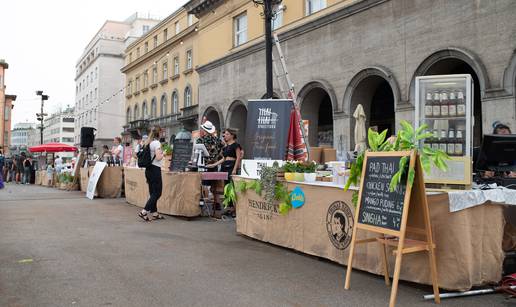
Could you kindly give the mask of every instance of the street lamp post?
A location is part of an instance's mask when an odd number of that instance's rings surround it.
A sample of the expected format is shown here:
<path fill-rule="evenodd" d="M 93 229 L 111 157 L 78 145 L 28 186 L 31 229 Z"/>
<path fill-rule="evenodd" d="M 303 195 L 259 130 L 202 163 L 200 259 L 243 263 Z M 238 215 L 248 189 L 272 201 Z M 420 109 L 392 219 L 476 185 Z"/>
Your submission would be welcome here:
<path fill-rule="evenodd" d="M 36 90 L 36 95 L 41 96 L 41 113 L 36 113 L 37 117 L 37 120 L 40 121 L 40 144 L 43 144 L 43 139 L 44 121 L 44 117 L 48 115 L 49 114 L 44 113 L 43 110 L 44 105 L 44 101 L 49 99 L 49 96 L 43 94 L 43 91 L 39 90 L 37 92 Z"/>
<path fill-rule="evenodd" d="M 266 98 L 269 99 L 273 98 L 273 83 L 272 60 L 272 21 L 275 15 L 273 8 L 276 5 L 280 4 L 283 0 L 252 0 L 256 6 L 261 5 L 263 6 L 263 15 L 265 22 L 265 38 L 266 50 L 265 48 L 266 56 L 266 87 L 267 89 Z"/>

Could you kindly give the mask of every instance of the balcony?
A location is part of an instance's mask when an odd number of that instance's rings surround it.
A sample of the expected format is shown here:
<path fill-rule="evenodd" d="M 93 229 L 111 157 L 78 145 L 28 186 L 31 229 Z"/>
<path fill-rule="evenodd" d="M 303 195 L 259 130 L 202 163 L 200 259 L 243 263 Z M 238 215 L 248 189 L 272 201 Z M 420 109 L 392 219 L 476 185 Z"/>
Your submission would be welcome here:
<path fill-rule="evenodd" d="M 178 120 L 183 121 L 191 120 L 193 119 L 197 120 L 199 115 L 199 106 L 197 105 L 193 105 L 192 106 L 181 108 L 182 114 L 179 118 L 178 116 Z"/>
<path fill-rule="evenodd" d="M 147 120 L 150 126 L 155 126 L 157 125 L 161 127 L 171 126 L 177 124 L 178 124 L 178 118 L 180 114 L 172 114 L 168 115 L 151 119 Z"/>
<path fill-rule="evenodd" d="M 128 130 L 142 129 L 146 129 L 149 125 L 149 121 L 148 120 L 144 120 L 140 119 L 140 120 L 131 121 L 128 126 Z"/>

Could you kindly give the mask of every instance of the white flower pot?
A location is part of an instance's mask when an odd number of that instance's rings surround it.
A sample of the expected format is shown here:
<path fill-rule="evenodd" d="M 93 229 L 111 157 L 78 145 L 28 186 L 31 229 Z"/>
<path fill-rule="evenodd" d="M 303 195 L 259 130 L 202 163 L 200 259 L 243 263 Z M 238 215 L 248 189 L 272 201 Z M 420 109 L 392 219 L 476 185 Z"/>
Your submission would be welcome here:
<path fill-rule="evenodd" d="M 316 175 L 318 174 L 314 173 L 305 173 L 304 176 L 305 181 L 308 182 L 315 182 L 316 180 Z"/>

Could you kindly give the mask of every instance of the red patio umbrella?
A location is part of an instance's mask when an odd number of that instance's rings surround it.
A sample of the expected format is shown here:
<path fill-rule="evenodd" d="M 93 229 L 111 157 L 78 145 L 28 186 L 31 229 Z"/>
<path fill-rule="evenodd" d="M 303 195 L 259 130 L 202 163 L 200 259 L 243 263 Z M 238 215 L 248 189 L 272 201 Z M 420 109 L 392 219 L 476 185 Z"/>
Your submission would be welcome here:
<path fill-rule="evenodd" d="M 40 145 L 29 147 L 29 151 L 32 152 L 47 152 L 51 153 L 60 152 L 73 152 L 77 150 L 77 148 L 76 147 L 61 143 L 51 142 L 52 143 L 48 143 Z"/>

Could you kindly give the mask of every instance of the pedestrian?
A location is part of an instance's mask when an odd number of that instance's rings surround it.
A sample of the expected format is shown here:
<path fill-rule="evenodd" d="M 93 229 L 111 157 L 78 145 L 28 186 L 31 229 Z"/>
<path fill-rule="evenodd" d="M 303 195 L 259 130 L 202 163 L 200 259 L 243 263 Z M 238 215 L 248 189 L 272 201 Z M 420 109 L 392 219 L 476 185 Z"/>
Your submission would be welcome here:
<path fill-rule="evenodd" d="M 5 169 L 6 167 L 6 178 L 5 182 L 13 182 L 13 172 L 14 174 L 13 167 L 14 163 L 13 162 L 13 158 L 11 157 L 12 158 L 8 158 L 5 164 L 6 164 Z"/>
<path fill-rule="evenodd" d="M 24 169 L 23 163 L 26 158 L 25 152 L 22 152 L 21 155 L 17 156 L 16 161 L 16 183 L 19 184 L 24 182 L 22 180 Z"/>
<path fill-rule="evenodd" d="M 53 184 L 53 177 L 54 169 L 52 164 L 48 164 L 46 171 L 47 175 L 47 185 L 51 187 Z"/>
<path fill-rule="evenodd" d="M 146 221 L 161 219 L 165 218 L 157 212 L 157 203 L 162 193 L 162 182 L 161 169 L 163 154 L 159 140 L 161 128 L 157 127 L 153 127 L 147 141 L 143 142 L 143 146 L 149 146 L 152 161 L 151 165 L 147 166 L 145 170 L 145 175 L 149 190 L 150 196 L 143 210 L 137 214 L 139 217 Z"/>
<path fill-rule="evenodd" d="M 112 157 L 115 164 L 122 164 L 119 162 L 123 161 L 123 147 L 121 144 L 121 138 L 117 136 L 113 140 L 114 145 L 113 146 L 111 150 Z"/>
<path fill-rule="evenodd" d="M 240 168 L 240 164 L 242 157 L 242 149 L 241 145 L 236 142 L 237 136 L 236 130 L 228 128 L 223 132 L 223 137 L 225 145 L 222 150 L 223 158 L 213 164 L 206 166 L 213 168 L 219 165 L 221 165 L 220 171 L 228 173 L 228 180 L 224 181 L 224 185 L 230 184 L 230 177 L 237 174 L 237 170 Z M 234 204 L 230 204 L 227 213 L 234 217 L 235 215 Z"/>
<path fill-rule="evenodd" d="M 0 189 L 4 188 L 4 174 L 5 158 L 2 151 L 0 149 Z"/>
<path fill-rule="evenodd" d="M 30 184 L 30 180 L 32 171 L 32 162 L 30 157 L 28 157 L 24 159 L 23 164 L 23 171 L 22 184 Z"/>
<path fill-rule="evenodd" d="M 63 162 L 62 158 L 58 155 L 56 155 L 56 158 L 54 162 L 55 170 L 56 174 L 58 174 L 60 173 L 63 166 Z"/>
<path fill-rule="evenodd" d="M 111 157 L 111 151 L 109 149 L 108 145 L 103 145 L 103 151 L 100 158 L 102 160 L 100 161 L 106 162 L 106 163 L 110 161 Z"/>
<path fill-rule="evenodd" d="M 222 153 L 223 144 L 221 140 L 216 136 L 217 132 L 215 126 L 211 122 L 206 120 L 200 127 L 200 138 L 195 142 L 198 144 L 204 144 L 209 154 L 209 156 L 205 158 L 205 165 L 212 165 L 218 161 L 223 158 Z M 202 187 L 208 186 L 214 197 L 213 215 L 215 216 L 215 211 L 221 210 L 220 199 L 219 195 L 216 191 L 216 181 L 212 181 L 202 180 Z M 218 168 L 214 167 L 207 167 L 207 172 L 216 172 Z M 206 199 L 209 194 L 203 187 L 203 194 L 205 195 Z"/>

